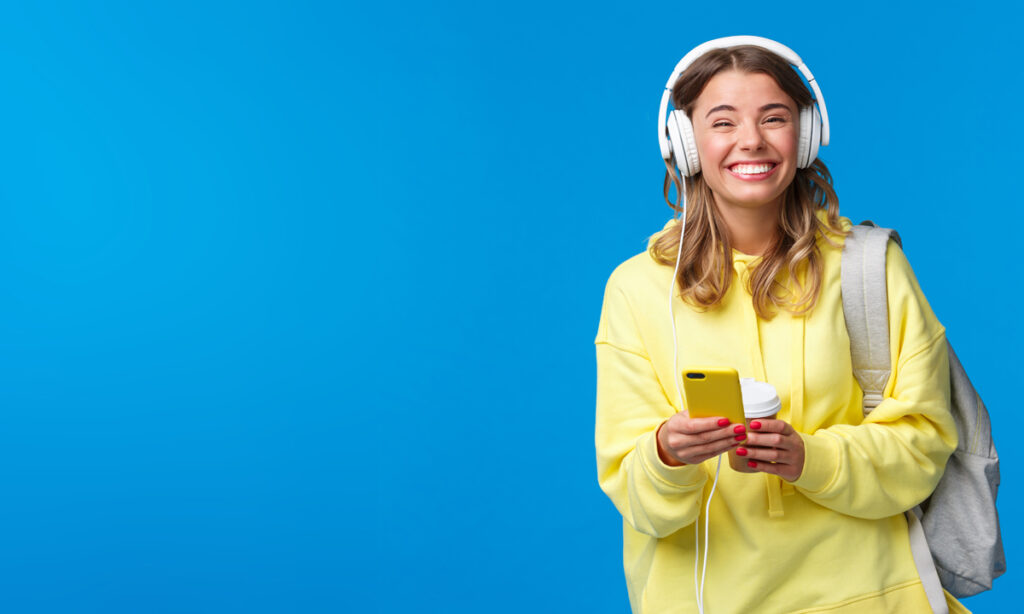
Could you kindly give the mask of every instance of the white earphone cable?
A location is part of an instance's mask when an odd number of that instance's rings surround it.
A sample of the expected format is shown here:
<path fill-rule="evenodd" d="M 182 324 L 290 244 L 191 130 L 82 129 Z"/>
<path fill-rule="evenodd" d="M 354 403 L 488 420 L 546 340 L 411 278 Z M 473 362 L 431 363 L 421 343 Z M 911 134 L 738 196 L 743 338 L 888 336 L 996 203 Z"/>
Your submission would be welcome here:
<path fill-rule="evenodd" d="M 695 596 L 699 614 L 704 614 L 703 604 L 704 582 L 706 578 L 706 569 L 709 550 L 708 545 L 708 537 L 710 521 L 710 505 L 718 482 L 722 458 L 719 454 L 716 470 L 715 479 L 706 505 L 705 514 L 704 558 L 702 567 L 700 559 L 700 509 L 698 505 L 698 515 L 695 521 L 695 552 L 694 575 Z M 685 186 L 680 191 L 681 210 L 680 215 L 680 232 L 676 263 L 670 283 L 668 297 L 673 343 L 673 375 L 676 383 L 679 407 L 681 411 L 683 406 L 681 378 L 678 363 L 678 345 L 674 314 L 674 292 L 680 264 L 686 220 Z"/>
<path fill-rule="evenodd" d="M 715 491 L 719 477 L 722 461 L 722 455 L 719 455 L 717 461 L 715 479 L 706 505 L 705 514 L 704 557 L 701 575 L 700 587 L 698 593 L 698 607 L 701 614 L 703 614 L 704 583 L 706 579 L 706 571 L 709 549 L 709 543 L 710 507 Z"/>

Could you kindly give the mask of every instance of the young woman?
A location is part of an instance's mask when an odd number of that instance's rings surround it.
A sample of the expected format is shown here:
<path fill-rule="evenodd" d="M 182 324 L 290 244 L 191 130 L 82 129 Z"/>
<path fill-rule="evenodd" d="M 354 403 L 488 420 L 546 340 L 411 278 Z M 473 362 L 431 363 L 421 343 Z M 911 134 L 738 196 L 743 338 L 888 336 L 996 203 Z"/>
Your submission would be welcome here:
<path fill-rule="evenodd" d="M 680 203 L 669 200 L 671 184 L 686 195 L 684 221 L 673 219 L 650 240 L 648 250 L 621 263 L 608 280 L 596 342 L 598 370 L 596 438 L 599 483 L 623 516 L 624 563 L 630 601 L 634 613 L 910 613 L 931 611 L 911 555 L 904 513 L 932 492 L 958 439 L 949 410 L 948 360 L 944 330 L 931 311 L 900 248 L 889 244 L 887 272 L 892 371 L 883 402 L 865 419 L 861 391 L 852 373 L 850 345 L 840 298 L 840 255 L 850 221 L 840 217 L 829 171 L 816 154 L 819 143 L 827 144 L 827 114 L 820 119 L 811 92 L 781 53 L 799 61 L 791 51 L 769 40 L 741 37 L 745 45 L 711 42 L 699 48 L 670 88 L 676 115 L 669 120 L 665 197 L 679 213 Z M 681 403 L 679 372 L 686 367 L 732 367 L 745 376 L 773 384 L 783 404 L 777 418 L 752 422 L 749 429 L 722 418 L 690 418 Z M 754 474 L 718 467 L 719 455 L 730 450 L 746 458 Z M 968 611 L 947 594 L 950 612 Z M 672 123 L 686 119 L 693 129 Z"/>

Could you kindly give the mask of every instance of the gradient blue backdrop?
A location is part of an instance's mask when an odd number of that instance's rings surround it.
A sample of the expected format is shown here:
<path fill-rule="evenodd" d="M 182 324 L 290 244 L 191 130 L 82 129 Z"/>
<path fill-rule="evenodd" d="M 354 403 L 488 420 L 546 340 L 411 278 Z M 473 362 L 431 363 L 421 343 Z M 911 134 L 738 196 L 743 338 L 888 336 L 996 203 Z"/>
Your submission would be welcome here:
<path fill-rule="evenodd" d="M 0 592 L 5 612 L 626 612 L 618 514 L 597 487 L 593 455 L 594 337 L 606 276 L 668 218 L 655 130 L 660 89 L 679 56 L 706 39 L 745 32 L 775 38 L 799 52 L 820 80 L 832 118 L 832 145 L 822 151 L 835 176 L 844 215 L 899 228 L 922 285 L 992 411 L 1004 467 L 1000 505 L 1011 570 L 990 593 L 967 602 L 977 612 L 998 612 L 1013 606 L 1021 538 L 1012 511 L 1024 496 L 1013 434 L 1022 333 L 1018 323 L 1019 191 L 1021 10 L 1008 3 L 976 2 L 949 11 L 930 4 L 652 3 L 632 10 L 611 2 L 424 3 L 359 4 L 238 2 L 4 4 L 0 19 L 2 154 L 0 226 Z"/>

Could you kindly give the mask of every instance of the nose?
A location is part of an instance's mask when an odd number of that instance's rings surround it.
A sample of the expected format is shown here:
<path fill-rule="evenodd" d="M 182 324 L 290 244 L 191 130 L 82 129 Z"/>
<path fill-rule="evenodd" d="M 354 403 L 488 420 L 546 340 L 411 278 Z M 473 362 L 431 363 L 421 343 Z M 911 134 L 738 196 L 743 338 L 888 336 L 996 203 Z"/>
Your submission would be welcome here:
<path fill-rule="evenodd" d="M 765 142 L 761 130 L 760 125 L 756 122 L 746 122 L 740 128 L 738 136 L 738 145 L 745 150 L 756 150 L 761 148 Z"/>

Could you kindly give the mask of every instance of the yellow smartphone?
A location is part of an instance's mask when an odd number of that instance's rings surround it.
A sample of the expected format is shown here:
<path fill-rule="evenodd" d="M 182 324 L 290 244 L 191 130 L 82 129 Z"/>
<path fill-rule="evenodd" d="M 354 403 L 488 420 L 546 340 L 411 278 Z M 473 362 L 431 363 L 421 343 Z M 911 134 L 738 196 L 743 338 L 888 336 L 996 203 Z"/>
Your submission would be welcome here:
<path fill-rule="evenodd" d="M 740 383 L 737 371 L 731 368 L 698 368 L 683 370 L 682 377 L 686 408 L 691 418 L 712 417 L 724 417 L 737 424 L 744 424 L 744 413 Z"/>

